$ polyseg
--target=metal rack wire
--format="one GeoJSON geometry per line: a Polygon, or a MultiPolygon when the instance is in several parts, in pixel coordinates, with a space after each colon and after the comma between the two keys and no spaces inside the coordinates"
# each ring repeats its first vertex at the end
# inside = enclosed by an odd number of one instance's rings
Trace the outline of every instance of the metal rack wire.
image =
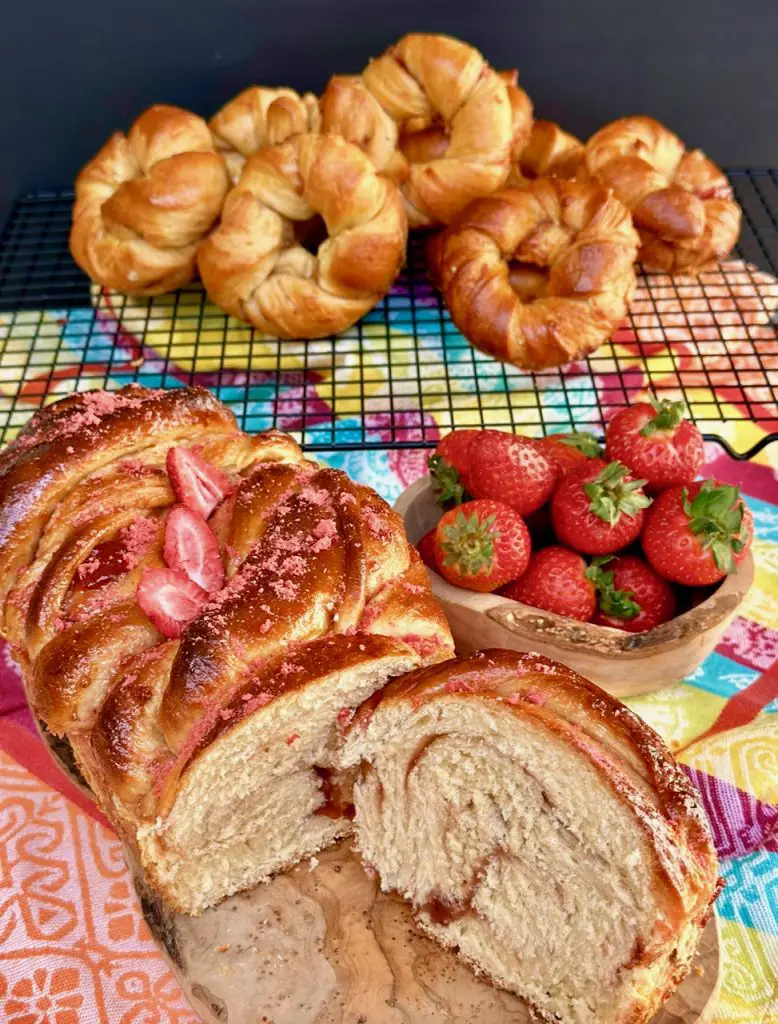
{"type": "Polygon", "coordinates": [[[745,217],[736,258],[698,279],[643,276],[626,325],[589,359],[555,370],[530,374],[501,364],[474,350],[454,327],[426,276],[422,240],[412,240],[406,268],[391,293],[357,325],[337,336],[302,343],[269,339],[230,319],[207,301],[198,285],[152,301],[93,290],[69,257],[67,243],[72,192],[37,192],[18,201],[0,238],[0,440],[9,440],[37,407],[73,389],[115,387],[134,381],[150,386],[174,387],[196,382],[210,387],[232,407],[245,430],[276,428],[294,431],[308,450],[426,446],[452,427],[492,426],[536,435],[575,427],[601,433],[610,413],[650,390],[661,396],[683,397],[706,438],[719,441],[739,458],[751,457],[778,434],[778,174],[768,169],[729,172],[745,217]]]}

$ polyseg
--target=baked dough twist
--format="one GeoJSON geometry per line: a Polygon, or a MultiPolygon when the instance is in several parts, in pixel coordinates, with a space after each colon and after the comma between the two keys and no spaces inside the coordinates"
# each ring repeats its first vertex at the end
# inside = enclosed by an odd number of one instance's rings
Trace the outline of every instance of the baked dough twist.
{"type": "Polygon", "coordinates": [[[99,803],[133,848],[154,887],[174,908],[193,914],[348,833],[352,825],[329,778],[342,729],[352,709],[398,672],[452,654],[451,634],[431,593],[424,566],[405,538],[401,519],[371,490],[306,460],[291,437],[273,432],[250,437],[237,429],[232,414],[203,388],[157,391],[129,387],[116,392],[79,393],[41,411],[0,457],[0,626],[24,672],[30,703],[52,732],[67,739],[99,803]],[[190,510],[184,481],[220,502],[207,521],[190,510]],[[169,628],[172,594],[194,597],[178,636],[169,628]],[[225,585],[208,595],[193,584],[207,570],[225,585]],[[171,567],[174,554],[192,575],[181,580],[171,567]],[[152,609],[147,602],[151,585],[158,588],[152,609]],[[195,473],[176,477],[180,464],[195,473]]]}
{"type": "Polygon", "coordinates": [[[680,139],[657,121],[649,117],[637,116],[618,119],[603,127],[590,138],[585,147],[586,174],[592,179],[610,189],[630,210],[641,240],[639,260],[646,270],[674,273],[696,273],[729,255],[739,236],[741,212],[725,174],[699,150],[687,150],[680,139]]]}
{"type": "Polygon", "coordinates": [[[555,178],[540,178],[515,188],[507,188],[473,203],[447,229],[432,238],[427,249],[430,271],[456,326],[474,346],[503,361],[525,369],[541,369],[578,359],[598,348],[624,319],[636,279],[634,267],[638,241],[628,211],[614,196],[599,187],[555,178]]]}
{"type": "Polygon", "coordinates": [[[357,147],[337,136],[300,134],[277,146],[266,147],[249,158],[239,181],[226,200],[219,227],[200,245],[198,264],[203,283],[211,299],[229,313],[270,334],[281,337],[317,337],[343,330],[368,311],[390,288],[404,261],[408,224],[398,190],[357,147]],[[317,215],[323,221],[328,237],[313,254],[300,243],[300,230],[310,230],[317,215]]]}
{"type": "Polygon", "coordinates": [[[447,223],[474,198],[490,193],[503,184],[509,171],[513,126],[513,113],[506,85],[477,50],[460,41],[441,35],[409,34],[368,65],[360,76],[337,76],[328,85],[321,99],[322,131],[338,133],[363,148],[377,166],[400,183],[411,228],[447,223]],[[442,124],[448,142],[444,154],[431,156],[426,146],[418,163],[402,153],[399,139],[442,124]]]}
{"type": "Polygon", "coordinates": [[[233,185],[238,181],[247,158],[264,146],[280,144],[296,134],[318,131],[320,118],[317,98],[308,92],[301,96],[292,89],[251,86],[233,98],[210,119],[209,124],[216,150],[224,157],[233,185]]]}
{"type": "Polygon", "coordinates": [[[412,901],[420,928],[500,985],[530,1001],[544,1019],[562,1024],[645,1024],[688,972],[718,888],[717,860],[709,829],[693,786],[659,737],[620,702],[565,667],[538,655],[491,650],[414,672],[394,682],[357,712],[344,748],[344,763],[361,766],[354,792],[358,845],[363,858],[377,870],[384,891],[396,891],[412,901]]]}
{"type": "Polygon", "coordinates": [[[584,145],[579,139],[563,130],[560,126],[550,121],[536,120],[532,125],[526,144],[514,158],[508,181],[509,185],[519,185],[529,180],[544,176],[549,176],[575,179],[581,172],[584,162],[584,145]]]}
{"type": "Polygon", "coordinates": [[[138,117],[126,135],[116,132],[78,175],[69,248],[76,263],[95,283],[130,294],[158,295],[188,284],[195,274],[195,256],[198,243],[218,218],[229,184],[224,161],[215,151],[206,122],[190,112],[171,106],[154,105],[138,117]]]}

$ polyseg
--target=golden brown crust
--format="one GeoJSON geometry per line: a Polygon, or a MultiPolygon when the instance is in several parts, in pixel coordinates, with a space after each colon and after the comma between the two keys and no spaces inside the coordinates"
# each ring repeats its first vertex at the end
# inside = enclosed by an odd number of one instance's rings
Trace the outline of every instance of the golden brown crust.
{"type": "Polygon", "coordinates": [[[475,197],[488,194],[503,183],[508,175],[512,141],[519,121],[527,117],[525,95],[517,89],[519,103],[512,103],[505,81],[487,63],[477,50],[458,40],[441,35],[408,34],[365,68],[361,76],[337,76],[327,87],[321,101],[322,131],[339,133],[364,149],[377,166],[400,183],[412,228],[447,223],[475,197]]]}
{"type": "Polygon", "coordinates": [[[138,117],[126,136],[116,132],[77,177],[70,246],[74,260],[96,283],[131,294],[154,295],[179,288],[194,277],[196,247],[219,215],[228,187],[228,177],[223,158],[215,152],[207,124],[196,115],[172,106],[154,105],[138,117]]]}
{"type": "Polygon", "coordinates": [[[251,86],[226,103],[210,120],[208,126],[213,137],[215,149],[224,158],[232,183],[237,183],[247,158],[264,146],[281,144],[296,134],[318,131],[319,122],[318,101],[310,92],[301,96],[292,89],[251,86]]]}
{"type": "Polygon", "coordinates": [[[227,312],[279,337],[315,337],[343,330],[370,309],[391,286],[404,260],[408,225],[397,188],[377,170],[359,149],[338,136],[300,134],[277,146],[267,147],[249,157],[237,185],[227,197],[219,227],[203,242],[198,253],[198,266],[208,295],[227,312]],[[328,237],[314,255],[299,242],[300,230],[309,227],[317,216],[323,220],[328,237]]]}
{"type": "Polygon", "coordinates": [[[457,327],[473,344],[494,357],[526,369],[539,369],[569,362],[597,349],[624,319],[635,282],[634,264],[638,240],[627,209],[613,196],[597,186],[554,178],[540,178],[515,188],[507,188],[469,205],[444,232],[432,239],[428,249],[429,268],[457,327]]]}
{"type": "Polygon", "coordinates": [[[243,699],[253,679],[277,695],[323,674],[399,653],[411,664],[449,656],[453,641],[399,518],[373,491],[352,483],[344,473],[309,462],[291,437],[275,432],[251,438],[238,430],[233,416],[209,392],[195,387],[159,393],[132,386],[115,393],[80,393],[43,410],[0,456],[0,553],[9,594],[3,626],[25,671],[30,702],[50,730],[69,739],[98,798],[131,842],[136,829],[173,806],[181,772],[234,723],[262,709],[243,699]],[[185,629],[180,640],[164,640],[135,599],[139,580],[145,569],[162,567],[166,515],[177,499],[164,467],[170,447],[196,446],[202,458],[220,468],[235,488],[209,519],[229,579],[185,629]]]}
{"type": "Polygon", "coordinates": [[[531,127],[531,131],[524,147],[514,159],[509,184],[521,184],[524,180],[547,176],[575,179],[581,172],[584,162],[584,145],[579,139],[563,130],[560,126],[550,121],[536,120],[531,127]]]}
{"type": "Polygon", "coordinates": [[[639,259],[646,270],[694,274],[729,255],[739,236],[741,212],[733,197],[731,186],[723,172],[699,150],[687,151],[679,138],[654,119],[642,116],[621,118],[606,125],[591,137],[585,146],[585,169],[590,178],[611,189],[630,210],[641,238],[639,259]]]}

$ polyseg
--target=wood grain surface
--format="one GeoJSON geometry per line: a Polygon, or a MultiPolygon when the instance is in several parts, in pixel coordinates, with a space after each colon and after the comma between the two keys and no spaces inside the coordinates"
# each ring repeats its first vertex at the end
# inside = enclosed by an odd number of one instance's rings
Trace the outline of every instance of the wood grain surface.
{"type": "MultiPolygon", "coordinates": [[[[635,634],[574,620],[511,600],[496,594],[481,594],[453,586],[429,569],[432,588],[448,619],[458,652],[464,654],[491,646],[537,652],[565,664],[621,699],[669,686],[690,675],[711,652],[742,603],[754,577],[754,561],[750,552],[737,569],[702,603],[653,630],[635,634]]],[[[442,514],[434,499],[427,476],[410,486],[397,501],[394,507],[403,517],[409,539],[415,544],[434,525],[442,514]]]]}
{"type": "MultiPolygon", "coordinates": [[[[136,879],[136,885],[146,918],[157,941],[166,952],[191,1003],[207,1024],[445,1024],[529,1024],[536,1020],[526,1003],[478,978],[450,952],[440,948],[415,929],[409,907],[400,899],[380,893],[377,880],[368,876],[347,840],[269,883],[229,899],[196,918],[170,912],[136,879]]],[[[718,933],[715,918],[710,918],[693,971],[651,1024],[707,1024],[713,1014],[720,975],[718,933]]]]}

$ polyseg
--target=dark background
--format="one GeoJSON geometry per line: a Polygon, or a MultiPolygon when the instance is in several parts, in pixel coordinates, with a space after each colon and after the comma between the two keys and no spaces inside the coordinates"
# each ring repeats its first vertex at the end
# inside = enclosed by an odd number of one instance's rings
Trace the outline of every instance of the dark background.
{"type": "Polygon", "coordinates": [[[539,116],[557,120],[584,138],[608,119],[627,113],[651,113],[725,166],[778,166],[778,0],[591,0],[511,0],[470,0],[466,5],[436,0],[274,0],[121,0],[3,0],[0,21],[0,224],[16,194],[36,188],[65,186],[114,129],[124,129],[143,108],[156,100],[182,105],[207,116],[248,84],[288,85],[319,92],[332,72],[357,72],[367,60],[408,30],[448,32],[475,44],[497,68],[517,66],[539,116]]]}

